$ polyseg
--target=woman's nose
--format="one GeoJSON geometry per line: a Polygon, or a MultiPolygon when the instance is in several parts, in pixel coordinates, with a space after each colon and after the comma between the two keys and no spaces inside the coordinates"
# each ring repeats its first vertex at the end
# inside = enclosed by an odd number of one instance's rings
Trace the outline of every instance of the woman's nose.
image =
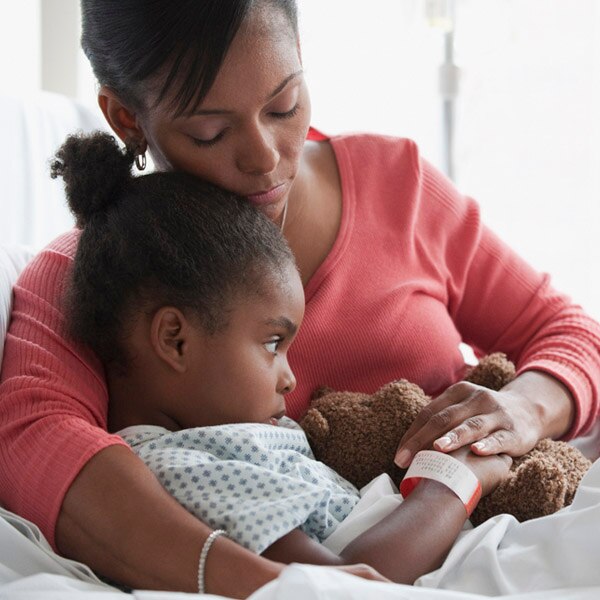
{"type": "Polygon", "coordinates": [[[261,175],[270,173],[274,171],[279,161],[280,156],[269,133],[257,128],[249,133],[249,135],[244,137],[241,144],[241,148],[238,154],[237,165],[240,171],[247,174],[252,174],[261,175]]]}

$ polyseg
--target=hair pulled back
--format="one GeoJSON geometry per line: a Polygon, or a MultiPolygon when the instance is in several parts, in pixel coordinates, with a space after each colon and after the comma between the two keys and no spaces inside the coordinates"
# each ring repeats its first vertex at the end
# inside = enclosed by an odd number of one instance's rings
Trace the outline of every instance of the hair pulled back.
{"type": "Polygon", "coordinates": [[[232,41],[247,16],[255,7],[283,11],[295,33],[297,33],[297,6],[294,0],[81,0],[82,18],[81,44],[99,83],[113,89],[122,100],[138,110],[143,108],[144,85],[152,76],[161,75],[162,79],[157,101],[161,102],[169,91],[172,95],[170,100],[176,116],[196,108],[211,88],[232,41]]]}
{"type": "Polygon", "coordinates": [[[226,325],[228,312],[239,296],[264,293],[267,285],[281,280],[294,258],[278,228],[244,199],[184,173],[160,172],[137,176],[131,174],[132,156],[121,151],[113,136],[98,132],[91,135],[69,135],[52,165],[52,175],[64,177],[68,204],[82,229],[69,285],[66,291],[66,311],[69,330],[75,339],[90,346],[104,363],[126,369],[129,360],[125,341],[129,333],[129,324],[142,313],[151,314],[161,306],[174,306],[196,318],[207,332],[214,333],[226,325]]]}
{"type": "Polygon", "coordinates": [[[107,133],[100,132],[88,137],[75,135],[69,136],[56,154],[55,160],[51,161],[51,175],[53,179],[61,176],[64,180],[70,210],[76,218],[77,224],[82,229],[95,214],[103,214],[118,197],[121,189],[131,178],[133,155],[130,151],[121,151],[114,137],[107,133]]]}

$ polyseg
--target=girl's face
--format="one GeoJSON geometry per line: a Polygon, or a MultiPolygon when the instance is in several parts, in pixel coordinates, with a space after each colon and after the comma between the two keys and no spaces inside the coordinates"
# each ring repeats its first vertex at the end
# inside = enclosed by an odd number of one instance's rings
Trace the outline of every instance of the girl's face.
{"type": "Polygon", "coordinates": [[[310,102],[303,75],[297,39],[284,14],[277,11],[255,11],[247,19],[233,41],[215,81],[208,94],[194,113],[175,117],[168,108],[168,100],[141,117],[140,124],[157,168],[164,170],[182,170],[247,198],[272,220],[279,220],[298,173],[303,147],[310,121],[310,102]]]}
{"type": "Polygon", "coordinates": [[[177,408],[176,420],[181,427],[205,426],[239,422],[270,423],[284,415],[285,409],[284,396],[295,388],[296,382],[287,360],[287,353],[304,315],[304,295],[301,280],[294,265],[289,265],[285,281],[272,280],[266,294],[251,297],[236,304],[229,314],[229,320],[223,331],[208,336],[201,328],[195,329],[190,343],[195,347],[196,364],[186,383],[185,402],[177,408]]]}

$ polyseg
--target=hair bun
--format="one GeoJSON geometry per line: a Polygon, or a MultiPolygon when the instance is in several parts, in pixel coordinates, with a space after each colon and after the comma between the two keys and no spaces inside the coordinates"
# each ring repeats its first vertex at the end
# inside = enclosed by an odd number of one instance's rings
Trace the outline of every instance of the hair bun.
{"type": "Polygon", "coordinates": [[[97,214],[106,212],[109,207],[119,201],[122,189],[132,177],[131,172],[133,158],[130,152],[121,150],[115,138],[107,133],[99,131],[90,134],[70,134],[58,151],[51,165],[51,178],[62,176],[65,183],[65,189],[69,208],[76,218],[78,226],[84,227],[91,217],[97,214]]]}

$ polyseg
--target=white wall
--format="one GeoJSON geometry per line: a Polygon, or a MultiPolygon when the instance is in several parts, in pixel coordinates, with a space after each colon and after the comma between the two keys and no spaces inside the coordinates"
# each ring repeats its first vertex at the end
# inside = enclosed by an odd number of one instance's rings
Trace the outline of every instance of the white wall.
{"type": "Polygon", "coordinates": [[[37,90],[41,85],[41,12],[39,0],[0,0],[0,74],[0,94],[14,94],[27,93],[37,90]]]}
{"type": "MultiPolygon", "coordinates": [[[[588,0],[456,0],[455,55],[460,71],[455,148],[456,181],[459,189],[479,200],[485,221],[537,268],[552,273],[555,283],[600,319],[600,1],[588,0]]],[[[300,0],[304,62],[312,91],[315,125],[327,132],[370,130],[415,138],[425,156],[442,169],[441,99],[437,89],[437,69],[443,58],[441,31],[430,28],[425,18],[425,0],[326,0],[300,0]]]]}
{"type": "Polygon", "coordinates": [[[600,142],[600,57],[598,46],[600,35],[600,4],[595,0],[501,0],[462,0],[457,27],[457,56],[463,75],[457,127],[456,163],[458,187],[480,200],[486,218],[503,237],[540,269],[553,273],[556,284],[600,318],[600,164],[598,150],[600,142]]]}
{"type": "Polygon", "coordinates": [[[40,0],[41,8],[41,41],[42,45],[41,86],[44,90],[61,93],[71,97],[78,97],[79,57],[78,51],[80,32],[80,12],[77,0],[40,0]]]}
{"type": "MultiPolygon", "coordinates": [[[[457,185],[480,202],[486,221],[537,268],[553,273],[555,282],[600,319],[600,74],[600,2],[593,0],[456,0],[456,60],[462,72],[457,107],[455,155],[457,185]]],[[[437,70],[442,58],[442,31],[432,28],[425,17],[425,0],[299,0],[304,65],[313,96],[314,125],[330,133],[362,129],[414,138],[429,159],[442,168],[442,122],[437,70]]],[[[97,112],[95,85],[88,64],[78,46],[78,0],[0,0],[0,94],[30,93],[43,87],[76,96],[97,112]]]]}
{"type": "Polygon", "coordinates": [[[80,17],[79,0],[0,0],[0,94],[21,95],[34,94],[40,90],[60,93],[77,99],[97,111],[95,81],[88,62],[79,46],[80,28],[80,17]]]}

